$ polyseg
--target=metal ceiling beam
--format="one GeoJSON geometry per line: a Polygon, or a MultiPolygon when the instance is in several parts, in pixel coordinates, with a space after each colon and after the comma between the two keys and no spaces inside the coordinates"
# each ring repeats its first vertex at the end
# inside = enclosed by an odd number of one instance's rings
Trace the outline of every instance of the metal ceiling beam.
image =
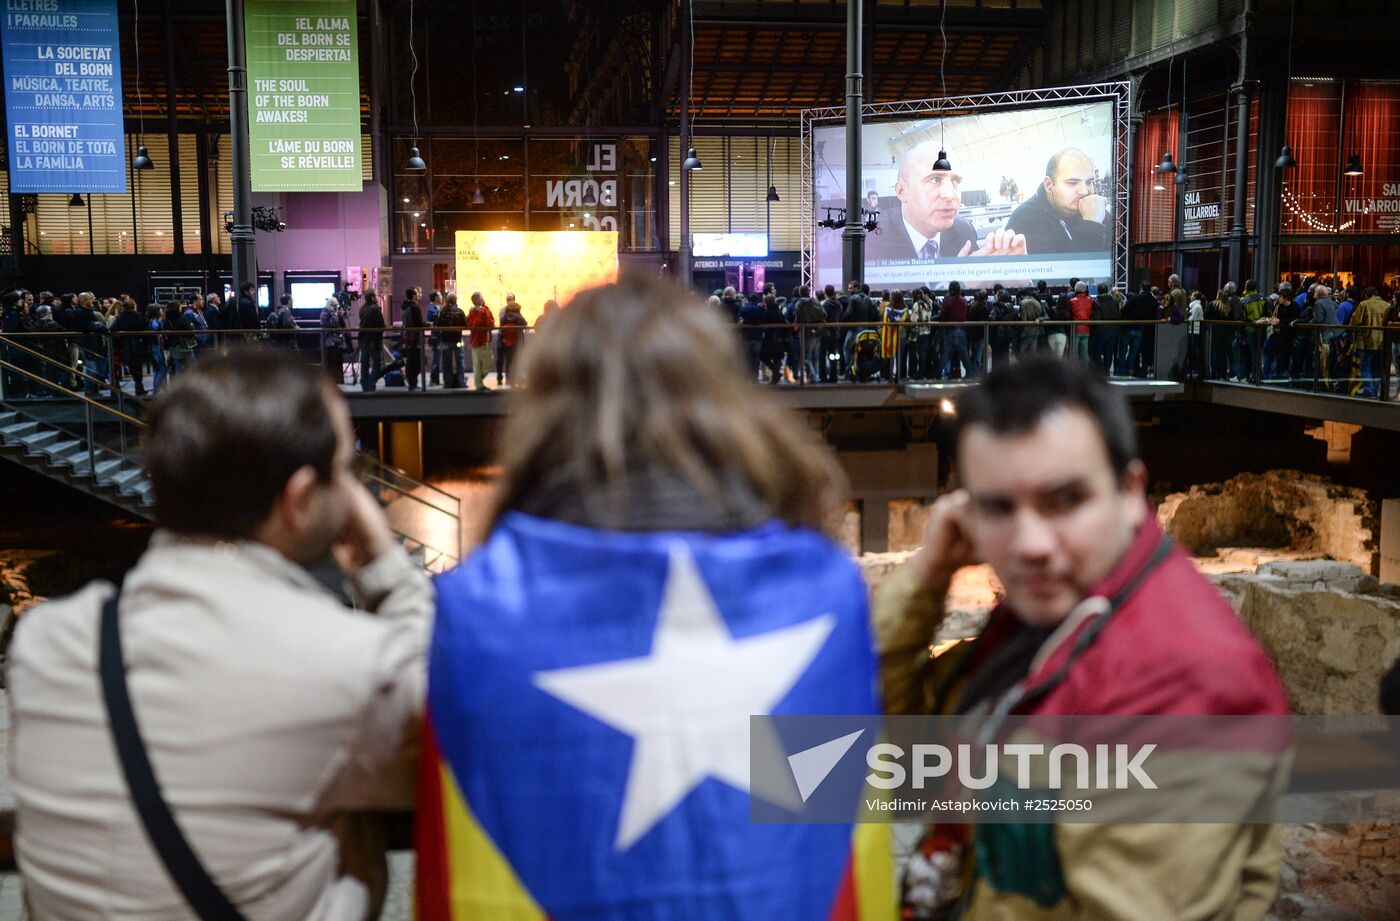
{"type": "MultiPolygon", "coordinates": [[[[792,4],[739,4],[725,3],[715,16],[706,16],[698,8],[695,22],[696,28],[705,27],[842,31],[846,29],[844,4],[829,6],[830,13],[819,9],[803,9],[801,18],[792,18],[792,4]]],[[[951,9],[947,11],[946,30],[985,33],[1007,32],[1037,34],[1045,27],[1044,10],[983,9],[951,9]]],[[[879,27],[881,32],[924,31],[938,28],[940,19],[938,8],[904,10],[898,7],[881,5],[879,9],[879,27]]]]}
{"type": "MultiPolygon", "coordinates": [[[[814,67],[808,64],[775,62],[754,68],[753,72],[793,73],[802,74],[830,74],[838,76],[844,76],[839,70],[823,67],[814,67]]],[[[895,66],[881,66],[876,74],[915,75],[937,74],[937,67],[897,65],[895,66]]],[[[704,64],[697,62],[694,69],[698,73],[719,73],[733,71],[736,65],[714,62],[704,64]]],[[[987,76],[986,68],[961,67],[957,68],[949,67],[944,69],[948,76],[987,76]]]]}

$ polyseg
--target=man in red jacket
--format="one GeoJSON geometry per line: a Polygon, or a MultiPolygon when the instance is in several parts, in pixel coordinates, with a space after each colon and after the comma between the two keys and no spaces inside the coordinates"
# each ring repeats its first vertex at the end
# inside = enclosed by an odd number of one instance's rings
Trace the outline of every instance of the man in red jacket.
{"type": "MultiPolygon", "coordinates": [[[[955,457],[962,488],[937,500],[921,550],[883,585],[876,611],[887,711],[896,714],[961,713],[981,720],[988,710],[1023,715],[1108,716],[1287,715],[1289,706],[1271,662],[1216,590],[1162,533],[1146,500],[1147,473],[1138,452],[1131,407],[1087,364],[1034,356],[996,371],[958,401],[955,457]],[[942,616],[947,589],[957,568],[979,561],[989,563],[1006,592],[980,636],[965,649],[930,660],[928,650],[942,616]]],[[[998,851],[1007,841],[978,827],[976,847],[968,849],[976,878],[965,919],[998,919],[1087,918],[1108,921],[1149,918],[1262,919],[1274,897],[1282,855],[1275,827],[1245,824],[1098,824],[1069,822],[1053,825],[1052,845],[1038,856],[998,851]]],[[[1244,789],[1265,798],[1276,782],[1277,750],[1265,748],[1233,762],[1243,768],[1229,776],[1232,794],[1244,789]]]]}
{"type": "Polygon", "coordinates": [[[467,316],[466,325],[469,330],[469,343],[471,348],[474,389],[478,391],[485,389],[485,378],[492,368],[491,335],[495,325],[495,318],[480,292],[472,292],[471,299],[473,306],[467,316]]]}

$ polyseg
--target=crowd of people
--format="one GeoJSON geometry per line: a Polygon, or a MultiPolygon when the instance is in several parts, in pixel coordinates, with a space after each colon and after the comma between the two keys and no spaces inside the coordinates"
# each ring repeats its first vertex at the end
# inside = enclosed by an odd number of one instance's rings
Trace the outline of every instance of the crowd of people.
{"type": "MultiPolygon", "coordinates": [[[[996,366],[1040,352],[1090,361],[1112,377],[1155,378],[1157,324],[1187,325],[1187,349],[1164,375],[1306,387],[1375,398],[1392,361],[1400,370],[1400,287],[1386,297],[1376,288],[1314,281],[1284,282],[1266,296],[1254,281],[1225,283],[1212,299],[1172,275],[1163,289],[1144,281],[1134,291],[1072,279],[1067,287],[1051,289],[1044,281],[1018,290],[999,285],[970,292],[954,281],[941,294],[926,288],[872,292],[869,285],[851,282],[845,290],[796,288],[784,298],[772,283],[746,297],[731,287],[713,292],[709,305],[737,327],[743,353],[754,379],[771,383],[916,382],[977,378],[996,366]]],[[[299,326],[288,294],[273,308],[260,308],[249,283],[226,305],[218,293],[195,294],[142,309],[132,297],[17,291],[5,301],[3,333],[42,333],[12,355],[13,362],[58,384],[92,393],[130,378],[137,396],[158,389],[200,357],[241,339],[295,349],[323,365],[332,381],[357,384],[363,390],[486,389],[493,374],[496,387],[511,386],[517,355],[528,334],[559,307],[551,299],[532,328],[512,293],[496,314],[479,291],[460,305],[457,294],[409,287],[399,305],[401,320],[390,325],[377,294],[343,290],[325,301],[315,326],[299,326]]],[[[5,382],[11,395],[44,397],[48,389],[25,376],[7,372],[5,382]]]]}
{"type": "MultiPolygon", "coordinates": [[[[31,916],[39,921],[121,915],[357,920],[375,917],[384,895],[384,841],[374,811],[416,809],[416,917],[894,918],[900,910],[887,826],[751,820],[750,719],[754,714],[958,714],[968,733],[1000,738],[993,714],[1286,715],[1285,693],[1267,657],[1216,590],[1156,525],[1128,400],[1085,364],[1035,354],[999,367],[959,397],[953,436],[958,487],[933,506],[923,548],[887,577],[872,611],[858,566],[837,544],[846,489],[838,459],[809,427],[752,386],[721,318],[653,279],[633,278],[581,294],[521,355],[530,382],[499,440],[499,473],[479,547],[455,569],[431,582],[393,539],[381,510],[353,473],[353,432],[345,397],[314,369],[277,349],[244,349],[199,363],[155,399],[144,446],[159,531],[120,587],[102,581],[24,613],[8,664],[17,854],[31,916]],[[991,565],[1006,594],[964,654],[930,657],[953,573],[975,561],[991,565]],[[329,556],[344,570],[351,609],[303,567],[329,556]],[[218,468],[223,502],[207,501],[208,472],[218,468]]],[[[1279,886],[1283,847],[1270,826],[1241,821],[1166,824],[1128,819],[1106,824],[932,826],[919,851],[946,869],[947,899],[917,904],[906,885],[904,918],[961,908],[963,918],[1225,918],[1262,921],[1279,886]]],[[[1230,779],[1253,802],[1270,794],[1268,769],[1230,779]]]]}
{"type": "MultiPolygon", "coordinates": [[[[48,398],[53,391],[29,375],[90,394],[121,388],[128,378],[137,396],[157,391],[203,356],[225,352],[232,344],[257,343],[294,350],[321,364],[331,381],[356,383],[368,393],[382,384],[411,391],[436,387],[466,389],[469,374],[475,390],[484,390],[492,373],[497,387],[510,386],[516,356],[530,326],[513,294],[507,294],[498,318],[478,291],[464,310],[455,294],[408,287],[400,306],[402,319],[390,326],[376,292],[365,292],[353,323],[351,317],[360,294],[344,288],[322,305],[315,326],[298,324],[291,295],[282,295],[275,306],[259,307],[251,282],[226,304],[219,293],[188,292],[176,299],[140,307],[132,296],[98,297],[91,292],[67,293],[16,291],[3,300],[3,334],[41,334],[14,339],[4,353],[9,361],[30,374],[5,371],[6,394],[16,397],[48,398]]],[[[541,322],[559,307],[553,299],[544,305],[541,322]]]]}
{"type": "Polygon", "coordinates": [[[1072,279],[1067,287],[1053,290],[1043,282],[1018,290],[999,285],[970,292],[954,281],[941,296],[926,287],[872,293],[869,285],[851,282],[841,294],[830,284],[814,293],[802,285],[783,298],[772,284],[746,297],[731,287],[715,291],[708,303],[738,328],[749,368],[756,378],[773,384],[958,380],[979,377],[989,368],[1039,352],[1088,360],[1113,377],[1145,378],[1157,375],[1155,341],[1157,324],[1188,325],[1188,349],[1174,372],[1182,377],[1272,383],[1312,381],[1315,364],[1327,390],[1376,396],[1385,364],[1383,327],[1390,327],[1393,358],[1400,363],[1400,288],[1387,300],[1374,288],[1348,287],[1339,301],[1327,285],[1308,282],[1296,293],[1288,282],[1266,298],[1251,279],[1242,292],[1230,281],[1211,299],[1182,287],[1180,276],[1171,275],[1164,290],[1144,280],[1131,295],[1120,288],[1072,279]],[[1299,336],[1311,344],[1294,346],[1299,336]]]}

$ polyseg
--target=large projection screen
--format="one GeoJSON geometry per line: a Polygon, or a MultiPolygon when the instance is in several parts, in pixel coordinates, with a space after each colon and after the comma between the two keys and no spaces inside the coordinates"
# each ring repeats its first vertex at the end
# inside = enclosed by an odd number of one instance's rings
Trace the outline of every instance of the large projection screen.
{"type": "MultiPolygon", "coordinates": [[[[1127,180],[1125,151],[1126,101],[1119,93],[1105,93],[1088,98],[1000,95],[982,107],[977,96],[962,100],[930,100],[922,113],[918,102],[869,108],[862,130],[861,207],[878,213],[878,227],[867,235],[863,281],[877,289],[907,289],[926,285],[938,291],[956,279],[965,287],[1022,286],[1041,281],[1060,286],[1072,279],[1122,284],[1127,180]],[[952,171],[933,170],[940,150],[946,150],[952,171]],[[941,119],[945,105],[955,110],[941,119]]],[[[811,223],[806,252],[811,284],[842,286],[842,229],[816,226],[845,208],[847,165],[843,109],[803,113],[809,148],[811,223]]]]}

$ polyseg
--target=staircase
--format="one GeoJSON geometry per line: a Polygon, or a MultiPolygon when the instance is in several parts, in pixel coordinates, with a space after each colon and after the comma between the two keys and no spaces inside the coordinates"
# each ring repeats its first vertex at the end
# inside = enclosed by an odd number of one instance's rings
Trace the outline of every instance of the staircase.
{"type": "MultiPolygon", "coordinates": [[[[74,372],[7,336],[0,341],[0,456],[98,498],[138,518],[153,520],[152,487],[134,451],[146,424],[140,419],[145,403],[126,394],[116,398],[87,395],[48,380],[48,375],[62,379],[74,372]]],[[[412,558],[430,572],[442,572],[456,564],[460,554],[460,502],[454,497],[362,454],[359,465],[363,482],[384,510],[390,525],[412,558]]],[[[106,383],[77,371],[78,382],[106,388],[106,383]]]]}
{"type": "Polygon", "coordinates": [[[13,409],[9,403],[0,403],[0,454],[16,462],[76,488],[138,517],[150,519],[152,502],[149,483],[135,461],[102,448],[95,448],[91,454],[85,441],[58,428],[13,409]]]}

